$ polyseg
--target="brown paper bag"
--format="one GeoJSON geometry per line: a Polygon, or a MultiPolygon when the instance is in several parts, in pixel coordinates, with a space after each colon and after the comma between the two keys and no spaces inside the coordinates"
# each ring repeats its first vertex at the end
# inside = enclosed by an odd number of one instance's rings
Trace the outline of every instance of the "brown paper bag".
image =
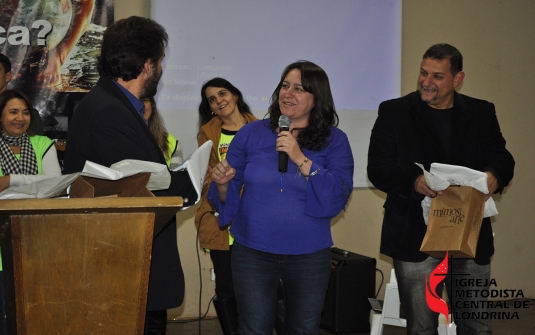
{"type": "Polygon", "coordinates": [[[452,185],[442,192],[442,195],[433,198],[431,203],[426,235],[424,237],[420,250],[436,258],[441,258],[445,257],[446,251],[454,258],[474,258],[476,254],[476,249],[483,217],[485,198],[485,194],[472,187],[452,185]]]}

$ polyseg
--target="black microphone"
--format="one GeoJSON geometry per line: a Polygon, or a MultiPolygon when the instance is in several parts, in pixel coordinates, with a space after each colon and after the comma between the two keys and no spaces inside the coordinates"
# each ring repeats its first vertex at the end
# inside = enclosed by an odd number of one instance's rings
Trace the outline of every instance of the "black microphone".
{"type": "MultiPolygon", "coordinates": [[[[278,167],[279,172],[287,172],[288,164],[288,156],[286,152],[279,152],[279,156],[278,167]]],[[[278,122],[280,131],[289,131],[291,121],[289,117],[285,115],[281,115],[278,122]]]]}

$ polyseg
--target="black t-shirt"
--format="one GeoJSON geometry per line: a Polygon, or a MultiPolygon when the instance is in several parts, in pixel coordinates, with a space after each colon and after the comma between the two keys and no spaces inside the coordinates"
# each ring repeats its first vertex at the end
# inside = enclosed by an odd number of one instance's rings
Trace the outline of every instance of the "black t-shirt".
{"type": "Polygon", "coordinates": [[[450,154],[451,139],[452,129],[452,116],[455,109],[456,108],[452,107],[447,109],[437,109],[427,106],[427,110],[432,116],[437,128],[439,137],[446,154],[447,159],[449,160],[450,154]]]}

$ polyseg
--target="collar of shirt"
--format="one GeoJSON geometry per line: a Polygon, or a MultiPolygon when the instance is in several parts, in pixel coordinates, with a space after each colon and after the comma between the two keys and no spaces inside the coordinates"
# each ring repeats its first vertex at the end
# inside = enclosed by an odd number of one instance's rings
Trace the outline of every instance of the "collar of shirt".
{"type": "Polygon", "coordinates": [[[116,81],[112,80],[121,90],[132,104],[133,106],[141,117],[143,118],[144,107],[144,103],[133,95],[133,94],[116,81]]]}

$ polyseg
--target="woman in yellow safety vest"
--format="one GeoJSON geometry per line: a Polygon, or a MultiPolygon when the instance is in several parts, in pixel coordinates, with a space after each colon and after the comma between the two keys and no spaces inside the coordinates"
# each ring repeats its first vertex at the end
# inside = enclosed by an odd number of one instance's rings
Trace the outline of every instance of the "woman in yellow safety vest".
{"type": "Polygon", "coordinates": [[[172,134],[168,133],[157,108],[154,98],[150,97],[142,100],[145,106],[143,116],[146,121],[150,131],[154,136],[164,156],[168,166],[172,171],[183,163],[182,147],[180,143],[172,134]]]}

